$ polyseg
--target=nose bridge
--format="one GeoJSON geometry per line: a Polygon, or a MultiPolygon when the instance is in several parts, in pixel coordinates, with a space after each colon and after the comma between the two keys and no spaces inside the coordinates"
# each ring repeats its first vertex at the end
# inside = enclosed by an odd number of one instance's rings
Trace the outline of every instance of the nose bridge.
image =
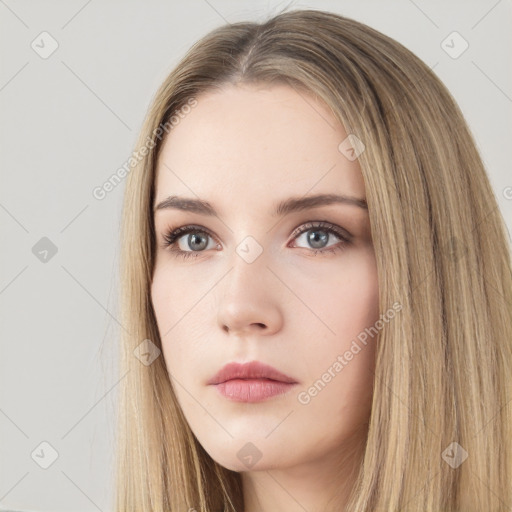
{"type": "Polygon", "coordinates": [[[256,240],[253,236],[248,235],[236,246],[232,256],[231,263],[232,269],[227,278],[229,283],[226,295],[233,293],[237,295],[244,294],[247,292],[252,293],[253,296],[258,293],[258,288],[262,282],[266,280],[268,270],[266,266],[268,263],[268,251],[264,250],[263,245],[256,240]]]}

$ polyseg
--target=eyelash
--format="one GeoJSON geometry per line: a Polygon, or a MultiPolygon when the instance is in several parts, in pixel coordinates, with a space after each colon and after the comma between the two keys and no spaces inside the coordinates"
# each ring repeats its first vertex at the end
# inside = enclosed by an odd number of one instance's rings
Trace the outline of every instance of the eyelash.
{"type": "MultiPolygon", "coordinates": [[[[315,257],[319,253],[336,253],[336,251],[343,251],[352,241],[336,225],[323,221],[318,221],[305,223],[292,232],[293,240],[304,233],[316,229],[320,229],[329,234],[333,234],[342,240],[336,246],[320,249],[310,249],[315,257]]],[[[177,248],[177,241],[183,236],[192,232],[205,233],[213,239],[216,239],[207,229],[194,225],[186,225],[173,230],[171,229],[163,235],[164,241],[162,244],[162,248],[169,250],[174,256],[185,259],[191,257],[197,257],[206,251],[183,251],[177,248]]]]}

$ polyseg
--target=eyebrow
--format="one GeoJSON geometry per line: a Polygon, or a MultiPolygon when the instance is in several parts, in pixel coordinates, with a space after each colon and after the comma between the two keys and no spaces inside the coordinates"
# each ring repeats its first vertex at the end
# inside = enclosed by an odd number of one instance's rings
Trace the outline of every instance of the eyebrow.
{"type": "MultiPolygon", "coordinates": [[[[345,204],[354,206],[367,211],[368,208],[366,200],[352,196],[331,194],[320,194],[316,195],[299,197],[292,197],[282,201],[275,205],[272,211],[272,217],[283,216],[293,212],[297,212],[302,211],[316,207],[334,204],[345,204]]],[[[199,199],[194,199],[176,196],[170,196],[154,206],[154,212],[165,209],[175,209],[199,214],[207,216],[217,216],[217,213],[211,204],[206,201],[199,199]]]]}

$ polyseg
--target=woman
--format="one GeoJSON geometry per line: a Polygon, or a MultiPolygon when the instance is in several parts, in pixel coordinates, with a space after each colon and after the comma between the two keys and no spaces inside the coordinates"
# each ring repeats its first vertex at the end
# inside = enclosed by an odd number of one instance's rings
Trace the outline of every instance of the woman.
{"type": "Polygon", "coordinates": [[[122,227],[122,319],[128,332],[123,339],[123,391],[120,409],[116,510],[121,511],[489,511],[508,510],[512,505],[510,374],[512,363],[512,274],[505,225],[468,127],[451,95],[430,69],[402,45],[359,22],[326,12],[302,10],[280,14],[264,23],[239,23],[218,28],[196,43],[158,89],[136,145],[141,157],[127,178],[122,227]]]}

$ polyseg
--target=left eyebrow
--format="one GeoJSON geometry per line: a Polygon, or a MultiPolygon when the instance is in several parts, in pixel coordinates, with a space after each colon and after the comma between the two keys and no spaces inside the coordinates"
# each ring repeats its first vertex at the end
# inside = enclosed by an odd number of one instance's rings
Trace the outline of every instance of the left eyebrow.
{"type": "Polygon", "coordinates": [[[345,195],[327,194],[320,194],[318,195],[308,196],[296,198],[290,198],[279,203],[275,207],[272,213],[273,216],[283,216],[293,212],[303,211],[311,208],[333,204],[345,204],[358,207],[364,210],[368,210],[367,204],[365,199],[345,195]]]}
{"type": "MultiPolygon", "coordinates": [[[[321,206],[336,204],[345,204],[354,206],[368,211],[367,200],[351,196],[331,194],[319,194],[315,195],[302,197],[293,197],[282,201],[275,205],[272,211],[272,216],[283,216],[293,212],[297,212],[321,206]]],[[[174,209],[191,212],[207,216],[217,216],[217,212],[211,204],[204,200],[188,198],[176,196],[170,196],[154,206],[154,212],[164,209],[174,209]]]]}

